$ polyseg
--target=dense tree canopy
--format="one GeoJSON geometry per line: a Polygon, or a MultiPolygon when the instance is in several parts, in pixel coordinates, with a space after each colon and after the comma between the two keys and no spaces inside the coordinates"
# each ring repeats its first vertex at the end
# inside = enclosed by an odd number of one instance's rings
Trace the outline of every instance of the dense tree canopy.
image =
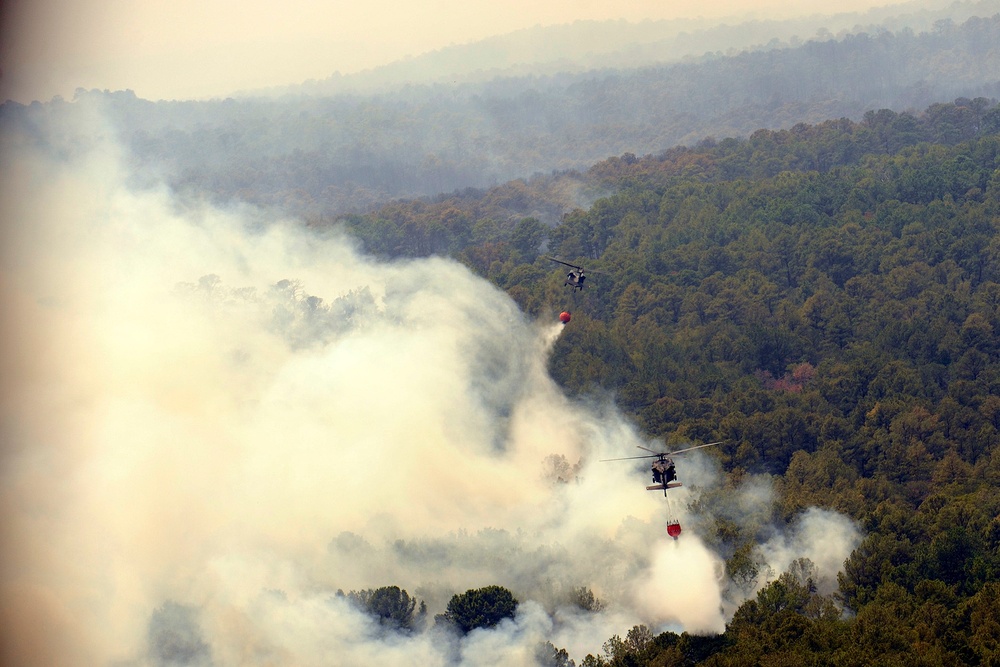
{"type": "Polygon", "coordinates": [[[442,615],[441,620],[456,627],[464,634],[478,628],[491,628],[505,619],[513,618],[519,602],[507,588],[495,584],[478,589],[471,589],[461,594],[454,595],[447,605],[446,612],[442,615]]]}

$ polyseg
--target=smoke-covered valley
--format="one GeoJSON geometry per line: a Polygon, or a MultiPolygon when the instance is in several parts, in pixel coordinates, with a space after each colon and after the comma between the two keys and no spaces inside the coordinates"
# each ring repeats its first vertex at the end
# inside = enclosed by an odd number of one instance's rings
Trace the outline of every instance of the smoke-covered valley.
{"type": "MultiPolygon", "coordinates": [[[[623,68],[609,56],[602,67],[580,65],[587,60],[578,53],[565,67],[517,75],[493,73],[467,81],[458,74],[430,83],[424,75],[376,71],[344,81],[302,86],[283,95],[251,95],[203,101],[150,101],[125,91],[78,90],[74,100],[27,106],[7,102],[0,110],[0,121],[29,134],[40,119],[76,115],[78,106],[104,108],[125,148],[130,178],[150,184],[164,181],[175,191],[220,202],[242,201],[324,224],[346,214],[371,211],[395,199],[491,187],[517,179],[548,178],[554,171],[576,179],[598,161],[625,154],[654,155],[677,146],[748,136],[761,128],[778,129],[842,118],[858,121],[869,111],[920,112],[935,103],[1000,95],[996,43],[1000,37],[997,0],[985,0],[930,12],[873,16],[868,22],[836,32],[817,30],[795,37],[797,23],[747,24],[720,31],[723,37],[694,37],[689,49],[725,42],[734,30],[757,39],[753,45],[674,57],[677,47],[649,47],[658,60],[623,68]]],[[[562,197],[555,212],[541,211],[523,202],[510,206],[511,217],[534,216],[555,225],[562,213],[580,205],[574,197],[562,197]]],[[[473,44],[418,61],[447,76],[442,63],[481,61],[473,44]]]]}
{"type": "Polygon", "coordinates": [[[665,499],[644,489],[645,464],[600,462],[665,443],[650,441],[607,401],[571,399],[548,377],[547,358],[562,331],[554,316],[531,320],[505,294],[450,259],[376,262],[335,231],[317,234],[248,206],[217,208],[174,198],[164,185],[132,188],[105,118],[75,119],[82,125],[38,125],[35,143],[5,139],[2,157],[3,450],[2,455],[2,640],[4,664],[431,664],[535,664],[538,645],[547,640],[578,660],[636,625],[695,634],[720,633],[737,604],[801,557],[816,563],[819,586],[832,589],[837,571],[859,538],[849,520],[825,510],[810,509],[783,531],[771,525],[769,478],[748,476],[730,489],[711,453],[696,452],[677,461],[684,487],[665,499]],[[389,633],[336,592],[398,585],[427,604],[429,617],[442,612],[453,594],[494,583],[509,588],[521,602],[514,619],[460,637],[428,621],[423,632],[389,633]],[[699,527],[717,516],[756,528],[759,575],[737,585],[726,577],[722,548],[699,540],[699,527]],[[668,510],[678,515],[686,530],[676,543],[663,533],[668,510]],[[573,600],[577,590],[587,588],[604,603],[585,610],[573,600]]]}

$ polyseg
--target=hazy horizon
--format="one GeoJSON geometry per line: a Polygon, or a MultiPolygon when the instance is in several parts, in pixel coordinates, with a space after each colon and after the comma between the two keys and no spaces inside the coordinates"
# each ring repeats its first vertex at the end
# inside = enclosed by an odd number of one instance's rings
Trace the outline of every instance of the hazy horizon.
{"type": "Polygon", "coordinates": [[[92,0],[66,5],[50,0],[6,4],[0,11],[0,100],[47,101],[58,95],[69,99],[77,88],[129,90],[146,99],[196,99],[222,97],[240,90],[296,84],[333,75],[355,73],[458,44],[465,44],[535,26],[561,25],[581,20],[624,20],[632,22],[688,18],[728,19],[745,18],[785,18],[858,11],[900,4],[900,0],[842,0],[818,10],[814,4],[798,0],[725,0],[667,5],[650,0],[532,3],[525,0],[474,3],[451,0],[417,3],[383,0],[371,3],[294,3],[290,6],[221,0],[210,3],[92,0]]]}

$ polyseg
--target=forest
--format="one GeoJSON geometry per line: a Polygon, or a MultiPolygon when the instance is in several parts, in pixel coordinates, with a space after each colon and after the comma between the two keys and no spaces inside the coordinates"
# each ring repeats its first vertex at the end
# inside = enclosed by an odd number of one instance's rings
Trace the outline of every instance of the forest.
{"type": "Polygon", "coordinates": [[[393,94],[280,99],[222,101],[194,111],[210,117],[191,128],[169,126],[160,132],[147,124],[188,112],[178,103],[122,103],[122,129],[139,165],[172,165],[174,186],[183,190],[195,184],[225,198],[237,196],[301,214],[359,212],[388,199],[448,192],[457,188],[490,186],[530,174],[586,168],[610,155],[640,154],[714,137],[743,136],[756,130],[842,117],[857,119],[868,109],[910,110],[960,95],[997,97],[999,16],[969,19],[961,24],[941,23],[935,32],[873,32],[726,57],[708,54],[698,61],[623,70],[592,70],[584,73],[495,79],[480,84],[415,86],[393,94]]]}
{"type": "MultiPolygon", "coordinates": [[[[731,485],[748,474],[771,474],[781,490],[772,515],[780,523],[808,506],[835,509],[857,520],[866,537],[845,564],[835,596],[817,594],[807,561],[781,574],[740,607],[722,636],[654,635],[644,626],[607,642],[604,656],[587,656],[583,665],[869,665],[996,664],[1000,637],[1000,363],[1000,109],[995,100],[963,98],[930,106],[920,114],[870,111],[858,122],[842,119],[676,148],[641,158],[627,154],[597,163],[578,179],[603,197],[563,215],[555,226],[510,212],[531,202],[544,202],[558,177],[545,177],[429,200],[394,203],[370,214],[310,222],[348,229],[373,253],[389,257],[448,254],[508,292],[530,314],[553,317],[560,308],[574,312],[551,359],[551,373],[571,393],[609,392],[643,430],[672,442],[723,441],[719,453],[731,485]],[[546,254],[599,271],[579,293],[562,286],[564,272],[546,254]]],[[[757,577],[753,530],[718,519],[702,536],[726,556],[730,577],[757,577]]],[[[716,500],[702,497],[705,510],[716,500]]]]}
{"type": "MultiPolygon", "coordinates": [[[[655,633],[640,624],[578,663],[586,667],[702,665],[1000,665],[1000,159],[1000,20],[999,16],[938,23],[933,31],[874,31],[646,68],[494,79],[455,86],[416,85],[392,94],[151,102],[126,91],[80,91],[73,101],[0,106],[4,140],[45,142],[44,125],[60,126],[89,105],[109,115],[109,132],[121,139],[135,185],[165,181],[177,196],[259,205],[301,221],[318,234],[346,232],[368,254],[382,259],[450,256],[506,293],[531,317],[554,319],[564,309],[574,314],[555,346],[548,370],[572,397],[608,396],[642,431],[667,445],[712,441],[727,484],[697,500],[700,538],[723,558],[731,582],[768,582],[736,610],[722,634],[655,633]],[[809,506],[834,510],[856,521],[865,538],[845,562],[834,594],[817,591],[812,563],[799,559],[785,572],[766,573],[753,551],[767,525],[787,523],[809,506]],[[760,525],[732,523],[712,509],[750,475],[767,476],[778,491],[760,525]],[[550,256],[591,270],[582,292],[564,287],[565,269],[550,256]]],[[[455,594],[446,613],[428,620],[423,603],[388,581],[383,588],[339,592],[335,601],[355,605],[391,633],[469,632],[513,616],[519,602],[499,584],[455,594]]],[[[149,642],[155,657],[201,665],[210,649],[199,637],[195,610],[167,601],[149,620],[149,642]]],[[[560,647],[542,644],[537,663],[565,667],[575,663],[560,647]]],[[[602,603],[586,587],[573,592],[580,610],[597,611],[602,603]]],[[[302,298],[300,308],[321,309],[320,301],[302,298]]]]}

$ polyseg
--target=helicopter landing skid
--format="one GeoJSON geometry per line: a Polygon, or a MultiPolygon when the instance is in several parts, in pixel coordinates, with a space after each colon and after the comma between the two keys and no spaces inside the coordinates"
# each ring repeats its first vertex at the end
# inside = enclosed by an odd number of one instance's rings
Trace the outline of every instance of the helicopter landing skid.
{"type": "Polygon", "coordinates": [[[670,488],[674,488],[682,486],[682,483],[678,482],[673,482],[666,484],[661,484],[649,486],[646,487],[647,490],[665,490],[670,488]]]}

